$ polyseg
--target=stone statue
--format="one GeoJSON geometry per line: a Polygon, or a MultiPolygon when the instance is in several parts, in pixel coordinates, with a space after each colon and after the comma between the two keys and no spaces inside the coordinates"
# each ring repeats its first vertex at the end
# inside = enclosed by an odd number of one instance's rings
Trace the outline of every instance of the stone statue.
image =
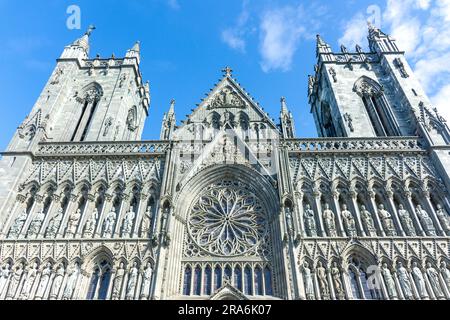
{"type": "Polygon", "coordinates": [[[115,300],[119,300],[121,295],[121,292],[122,284],[125,272],[124,268],[124,264],[125,263],[121,262],[117,271],[115,275],[112,292],[112,299],[115,300]]]}
{"type": "Polygon", "coordinates": [[[24,210],[15,220],[13,224],[10,229],[9,236],[9,238],[18,238],[27,219],[28,215],[28,214],[25,208],[24,210]]]}
{"type": "Polygon", "coordinates": [[[393,299],[397,299],[398,297],[395,285],[395,282],[390,270],[389,269],[387,263],[383,263],[382,268],[382,273],[386,286],[387,291],[390,298],[393,299]]]}
{"type": "Polygon", "coordinates": [[[293,222],[292,219],[291,208],[287,207],[284,208],[284,209],[286,220],[288,231],[291,234],[295,233],[294,232],[293,222]]]}
{"type": "Polygon", "coordinates": [[[2,267],[0,271],[0,297],[5,287],[8,282],[11,271],[11,266],[10,262],[6,262],[2,267]]]}
{"type": "Polygon", "coordinates": [[[140,237],[147,237],[149,236],[151,220],[151,207],[148,207],[146,211],[143,216],[141,224],[140,233],[140,237]]]}
{"type": "Polygon", "coordinates": [[[115,208],[111,208],[113,209],[106,215],[105,220],[103,224],[103,236],[106,237],[111,237],[113,234],[114,230],[113,230],[116,219],[116,213],[115,208]]]}
{"type": "Polygon", "coordinates": [[[443,209],[442,205],[438,204],[436,214],[440,222],[442,227],[447,234],[449,234],[450,232],[450,218],[448,214],[444,208],[443,209]]]}
{"type": "Polygon", "coordinates": [[[343,204],[341,214],[343,218],[344,224],[348,233],[349,236],[352,237],[356,237],[357,235],[355,220],[352,214],[348,209],[346,204],[343,204]]]}
{"type": "Polygon", "coordinates": [[[336,237],[337,235],[335,221],[334,213],[329,209],[329,205],[327,204],[325,204],[325,209],[323,213],[323,220],[326,228],[330,237],[336,237]]]}
{"type": "Polygon", "coordinates": [[[329,290],[327,276],[326,270],[323,266],[322,262],[319,261],[316,269],[318,278],[319,288],[323,299],[329,299],[329,290]]]}
{"type": "MultiPolygon", "coordinates": [[[[447,267],[447,265],[445,261],[442,261],[440,265],[440,271],[443,278],[446,284],[448,290],[450,291],[450,272],[447,267]]],[[[0,292],[1,294],[1,289],[0,292]]]]}
{"type": "Polygon", "coordinates": [[[414,298],[411,284],[409,276],[407,269],[403,266],[402,262],[398,262],[397,267],[397,273],[399,282],[404,294],[404,296],[407,300],[411,300],[414,298]]]}
{"type": "Polygon", "coordinates": [[[23,285],[21,293],[19,299],[23,300],[27,300],[28,299],[31,292],[31,290],[37,275],[37,267],[38,267],[37,263],[33,263],[32,268],[29,269],[25,276],[26,277],[23,285]]]}
{"type": "Polygon", "coordinates": [[[439,274],[437,270],[434,268],[430,262],[429,261],[426,265],[426,273],[428,277],[430,284],[431,287],[435,294],[438,299],[444,298],[444,294],[441,287],[439,278],[439,274]]]}
{"type": "Polygon", "coordinates": [[[21,262],[15,269],[10,279],[10,283],[6,297],[6,299],[10,300],[14,298],[20,282],[24,271],[24,267],[25,267],[23,262],[21,262]]]}
{"type": "Polygon", "coordinates": [[[51,219],[48,225],[46,233],[46,238],[53,238],[57,236],[60,225],[63,218],[63,209],[61,206],[56,213],[51,219]]]}
{"type": "Polygon", "coordinates": [[[333,281],[333,282],[335,289],[336,294],[339,300],[340,299],[344,299],[345,295],[344,289],[343,286],[341,279],[341,273],[338,266],[337,262],[333,262],[331,269],[331,274],[333,281]]]}
{"type": "Polygon", "coordinates": [[[126,299],[129,300],[133,300],[134,298],[136,286],[137,282],[138,274],[137,262],[134,262],[132,267],[129,272],[128,283],[126,293],[126,299]]]}
{"type": "Polygon", "coordinates": [[[309,204],[306,204],[304,215],[305,228],[307,232],[308,235],[312,237],[316,237],[317,235],[316,224],[314,212],[311,208],[309,204]]]}
{"type": "Polygon", "coordinates": [[[81,211],[82,210],[78,209],[70,215],[66,232],[67,237],[68,236],[73,236],[76,234],[76,230],[81,217],[81,211]]]}
{"type": "Polygon", "coordinates": [[[28,235],[30,238],[34,238],[37,237],[40,231],[42,225],[45,218],[45,214],[43,210],[42,210],[40,211],[39,211],[35,218],[31,221],[30,226],[28,231],[28,235]]]}
{"type": "Polygon", "coordinates": [[[425,280],[423,276],[423,274],[418,265],[415,261],[412,264],[412,274],[420,297],[422,298],[426,298],[428,297],[425,280]]]}
{"type": "Polygon", "coordinates": [[[432,220],[426,211],[422,209],[422,208],[419,204],[416,208],[416,212],[418,216],[427,235],[432,236],[436,236],[436,231],[432,220]]]}
{"type": "Polygon", "coordinates": [[[392,218],[391,214],[386,210],[384,209],[384,205],[380,204],[378,208],[378,213],[380,217],[381,221],[386,233],[386,235],[391,236],[397,236],[394,224],[392,218]]]}
{"type": "Polygon", "coordinates": [[[371,214],[366,208],[363,204],[362,206],[361,204],[360,211],[362,221],[366,228],[368,233],[371,237],[375,237],[377,236],[376,229],[374,223],[374,221],[371,214]]]}
{"type": "Polygon", "coordinates": [[[63,295],[63,300],[71,300],[75,289],[80,271],[79,263],[75,262],[73,266],[68,272],[68,277],[66,286],[63,295]]]}
{"type": "Polygon", "coordinates": [[[133,222],[135,218],[135,214],[133,206],[131,206],[129,212],[126,213],[124,218],[123,220],[122,233],[122,237],[131,237],[133,222]]]}
{"type": "Polygon", "coordinates": [[[303,266],[303,271],[305,288],[306,298],[309,300],[314,300],[314,291],[313,280],[310,268],[309,269],[309,265],[306,261],[303,266]]]}
{"type": "Polygon", "coordinates": [[[65,271],[64,266],[65,265],[61,264],[57,267],[50,292],[50,300],[54,300],[58,298],[58,296],[64,277],[65,271]]]}
{"type": "Polygon", "coordinates": [[[83,232],[84,237],[91,237],[94,235],[97,224],[99,214],[97,209],[95,209],[92,213],[90,217],[85,224],[84,233],[83,232]]]}
{"type": "Polygon", "coordinates": [[[41,277],[39,283],[38,288],[35,295],[35,299],[38,300],[42,299],[44,295],[48,285],[52,271],[51,268],[51,264],[52,263],[48,262],[45,267],[42,271],[41,273],[41,277]]]}
{"type": "Polygon", "coordinates": [[[141,293],[141,299],[148,299],[150,292],[150,288],[152,279],[153,271],[152,266],[150,262],[148,262],[146,267],[143,273],[143,281],[141,293]]]}
{"type": "Polygon", "coordinates": [[[402,204],[400,204],[398,210],[398,212],[399,218],[403,225],[403,227],[405,231],[408,236],[416,236],[416,233],[413,222],[408,212],[408,211],[405,210],[402,204]]]}

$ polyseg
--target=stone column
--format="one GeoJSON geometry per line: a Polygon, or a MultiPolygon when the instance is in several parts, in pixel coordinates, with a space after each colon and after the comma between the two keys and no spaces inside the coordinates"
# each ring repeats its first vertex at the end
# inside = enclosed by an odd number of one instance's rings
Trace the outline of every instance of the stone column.
{"type": "Polygon", "coordinates": [[[304,214],[303,209],[303,197],[304,197],[303,193],[299,192],[296,192],[294,195],[294,201],[297,203],[298,219],[293,219],[298,221],[297,222],[299,226],[300,233],[302,237],[306,237],[307,236],[304,223],[303,214],[304,214]]]}
{"type": "Polygon", "coordinates": [[[108,285],[107,294],[105,300],[111,300],[112,298],[112,291],[115,277],[116,273],[116,269],[114,268],[111,269],[111,273],[110,280],[108,285]]]}
{"type": "Polygon", "coordinates": [[[388,203],[390,210],[391,210],[394,222],[397,227],[397,231],[399,232],[401,236],[405,236],[406,235],[401,224],[400,220],[398,216],[397,209],[394,202],[394,194],[390,189],[386,190],[386,194],[388,198],[388,203]]]}
{"type": "Polygon", "coordinates": [[[350,193],[352,201],[351,201],[353,212],[355,213],[356,217],[357,226],[360,232],[360,235],[364,237],[366,236],[366,234],[363,226],[359,209],[357,202],[357,197],[358,195],[356,191],[355,190],[351,190],[350,193]]]}
{"type": "Polygon", "coordinates": [[[112,206],[112,204],[113,196],[109,194],[105,194],[105,201],[101,211],[98,218],[96,229],[94,237],[101,237],[101,236],[103,229],[103,224],[105,215],[111,210],[112,206]]]}
{"type": "Polygon", "coordinates": [[[321,195],[321,194],[319,191],[315,190],[313,194],[314,196],[314,200],[315,208],[314,208],[318,218],[319,226],[318,224],[319,229],[317,233],[320,237],[320,235],[323,237],[327,237],[326,230],[325,231],[322,215],[322,210],[320,201],[321,195]]]}
{"type": "Polygon", "coordinates": [[[437,234],[439,235],[446,236],[446,234],[442,227],[438,218],[435,210],[432,204],[430,199],[430,195],[429,191],[424,191],[422,195],[425,200],[425,203],[427,208],[430,213],[430,215],[436,227],[437,234]]]}
{"type": "Polygon", "coordinates": [[[341,210],[339,201],[339,197],[340,193],[336,190],[333,190],[332,193],[333,199],[333,203],[335,210],[335,214],[337,218],[337,225],[339,229],[339,232],[341,236],[346,237],[347,235],[345,229],[344,230],[341,214],[341,210]]]}
{"type": "Polygon", "coordinates": [[[417,233],[422,236],[426,236],[426,234],[423,229],[420,221],[418,217],[412,201],[412,194],[410,191],[406,191],[405,190],[404,195],[407,200],[407,204],[408,208],[411,213],[416,226],[418,232],[417,233]]]}
{"type": "Polygon", "coordinates": [[[331,274],[330,269],[331,268],[327,268],[326,270],[327,272],[327,276],[329,287],[330,294],[330,298],[331,300],[335,300],[337,299],[336,296],[334,289],[334,285],[331,274]]]}
{"type": "Polygon", "coordinates": [[[311,274],[313,278],[313,285],[315,294],[315,298],[316,300],[320,300],[322,299],[318,282],[316,270],[315,269],[311,269],[311,274]]]}
{"type": "Polygon", "coordinates": [[[26,197],[20,194],[16,196],[16,200],[12,209],[10,212],[8,217],[2,228],[1,233],[2,236],[5,237],[8,235],[10,227],[11,227],[14,222],[14,220],[17,216],[17,212],[19,212],[25,208],[25,205],[26,197]]]}
{"type": "Polygon", "coordinates": [[[405,296],[404,295],[403,290],[398,279],[397,269],[396,271],[394,268],[394,271],[392,273],[393,278],[395,283],[398,297],[399,300],[405,300],[405,296]]]}

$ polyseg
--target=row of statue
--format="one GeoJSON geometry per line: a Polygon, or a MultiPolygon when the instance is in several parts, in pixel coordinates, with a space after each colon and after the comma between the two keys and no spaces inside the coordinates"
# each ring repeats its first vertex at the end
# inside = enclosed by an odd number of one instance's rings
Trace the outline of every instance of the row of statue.
{"type": "MultiPolygon", "coordinates": [[[[60,208],[50,220],[46,229],[45,238],[56,238],[64,217],[64,209],[60,208]]],[[[116,210],[114,207],[105,215],[101,232],[101,236],[108,238],[113,237],[117,216],[116,210]]],[[[135,221],[136,215],[132,206],[129,210],[123,217],[121,229],[121,236],[127,238],[131,237],[133,233],[133,226],[135,221]]],[[[99,214],[98,209],[94,209],[83,227],[83,237],[88,238],[93,237],[96,232],[97,225],[99,221],[99,214]]],[[[28,230],[26,234],[28,238],[36,238],[39,234],[45,219],[46,215],[44,211],[40,211],[33,219],[30,223],[28,230]]],[[[67,237],[73,237],[77,232],[78,227],[82,217],[81,209],[78,209],[69,215],[65,235],[67,237]]],[[[28,218],[28,214],[25,210],[15,219],[9,231],[8,238],[18,238],[28,218]]],[[[150,232],[152,215],[151,214],[151,207],[148,207],[142,218],[139,234],[140,237],[148,237],[150,232]]]]}
{"type": "MultiPolygon", "coordinates": [[[[36,300],[47,299],[53,300],[60,299],[66,300],[75,299],[75,290],[80,284],[81,269],[79,263],[75,262],[66,272],[64,264],[59,263],[54,270],[50,262],[46,263],[43,269],[39,272],[38,263],[33,263],[28,269],[23,262],[11,269],[11,264],[7,261],[0,270],[0,297],[9,300],[15,299],[26,300],[31,298],[36,300]],[[40,277],[33,297],[31,297],[32,290],[40,272],[40,277]]],[[[137,262],[134,262],[128,273],[128,278],[126,284],[124,284],[124,279],[126,272],[124,268],[124,263],[122,262],[117,270],[113,281],[111,293],[111,299],[120,299],[123,291],[125,295],[125,299],[131,300],[135,299],[136,293],[142,299],[148,299],[149,295],[153,272],[152,266],[149,261],[143,271],[139,271],[137,262]],[[142,274],[141,289],[137,291],[138,279],[140,273],[142,274]]],[[[78,298],[84,298],[81,293],[78,298]]]]}
{"type": "MultiPolygon", "coordinates": [[[[397,236],[398,232],[391,213],[385,209],[384,204],[379,204],[377,212],[381,226],[378,228],[383,230],[387,236],[397,236]]],[[[323,223],[324,231],[328,237],[337,237],[338,233],[336,225],[335,213],[330,209],[329,204],[325,204],[323,212],[321,216],[323,223]]],[[[437,234],[435,226],[428,212],[419,205],[416,208],[416,213],[418,218],[417,225],[423,228],[426,235],[431,236],[436,236],[437,234]]],[[[404,231],[407,236],[418,236],[414,222],[409,213],[401,203],[397,211],[400,222],[404,231]]],[[[363,229],[367,236],[377,237],[377,229],[372,214],[368,211],[364,205],[361,205],[359,210],[363,229]]],[[[345,203],[342,207],[341,214],[343,225],[348,236],[355,238],[358,234],[355,217],[348,209],[345,203]]],[[[310,205],[306,204],[304,212],[304,223],[307,235],[313,237],[318,237],[318,231],[315,214],[310,205]]],[[[450,217],[444,208],[440,205],[437,206],[436,214],[445,233],[450,235],[450,217]]]]}
{"type": "MultiPolygon", "coordinates": [[[[410,271],[404,266],[402,262],[397,262],[397,268],[393,271],[389,268],[387,263],[383,263],[381,268],[375,267],[374,277],[372,282],[368,278],[366,282],[367,290],[373,290],[378,292],[382,292],[382,281],[385,287],[388,298],[395,300],[400,298],[400,290],[404,299],[408,300],[419,299],[429,299],[433,297],[437,299],[443,299],[450,298],[450,272],[445,261],[441,261],[439,270],[435,269],[430,262],[426,262],[426,267],[423,272],[415,260],[411,265],[410,271]]],[[[348,272],[343,272],[336,262],[334,261],[328,271],[319,260],[314,271],[307,262],[303,262],[302,271],[306,298],[309,300],[317,299],[315,291],[316,286],[323,300],[331,299],[330,288],[334,290],[336,298],[340,300],[345,299],[344,274],[348,277],[348,272]],[[317,285],[314,285],[315,276],[317,280],[317,285]]],[[[349,281],[358,281],[349,277],[349,281]]],[[[383,299],[380,293],[377,299],[383,299]]]]}

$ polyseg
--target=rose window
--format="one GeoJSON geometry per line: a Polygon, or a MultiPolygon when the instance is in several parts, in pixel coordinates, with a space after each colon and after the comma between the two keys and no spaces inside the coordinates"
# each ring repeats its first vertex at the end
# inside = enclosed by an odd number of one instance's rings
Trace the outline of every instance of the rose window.
{"type": "Polygon", "coordinates": [[[267,230],[266,214],[258,198],[253,191],[246,186],[239,182],[233,181],[225,181],[209,186],[202,190],[199,197],[193,203],[188,222],[190,235],[195,243],[204,250],[212,254],[223,256],[236,256],[241,255],[256,248],[260,242],[264,237],[267,230]]]}

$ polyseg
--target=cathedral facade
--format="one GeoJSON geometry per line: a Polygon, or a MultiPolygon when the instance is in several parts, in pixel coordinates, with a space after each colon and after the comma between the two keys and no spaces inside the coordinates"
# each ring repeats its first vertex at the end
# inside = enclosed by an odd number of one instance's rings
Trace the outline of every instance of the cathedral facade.
{"type": "Polygon", "coordinates": [[[348,300],[377,299],[395,300],[450,299],[450,155],[450,132],[446,122],[433,107],[394,40],[379,29],[369,27],[369,51],[365,53],[358,45],[353,53],[344,47],[337,53],[318,35],[317,40],[317,62],[314,75],[309,77],[308,97],[320,139],[296,138],[294,122],[285,99],[281,99],[279,122],[275,122],[239,84],[227,66],[220,80],[186,119],[177,125],[173,100],[162,122],[160,141],[142,141],[141,137],[150,102],[150,89],[140,73],[140,46],[138,42],[121,58],[89,58],[89,41],[93,28],[64,49],[50,78],[30,113],[16,131],[0,162],[0,299],[44,300],[75,299],[95,300],[222,299],[348,300]]]}

